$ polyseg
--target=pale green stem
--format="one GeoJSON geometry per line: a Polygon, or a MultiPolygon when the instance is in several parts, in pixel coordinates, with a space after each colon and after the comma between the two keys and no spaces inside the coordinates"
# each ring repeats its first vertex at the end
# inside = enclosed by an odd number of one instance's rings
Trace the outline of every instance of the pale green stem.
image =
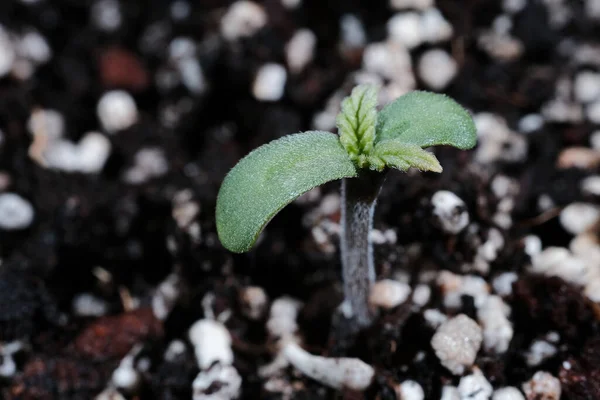
{"type": "Polygon", "coordinates": [[[375,270],[374,266],[372,244],[369,233],[371,231],[376,200],[385,176],[384,172],[360,171],[358,178],[342,179],[342,196],[341,239],[340,243],[345,301],[351,306],[353,318],[360,327],[366,327],[371,324],[375,316],[369,306],[368,298],[370,289],[375,280],[375,270]]]}

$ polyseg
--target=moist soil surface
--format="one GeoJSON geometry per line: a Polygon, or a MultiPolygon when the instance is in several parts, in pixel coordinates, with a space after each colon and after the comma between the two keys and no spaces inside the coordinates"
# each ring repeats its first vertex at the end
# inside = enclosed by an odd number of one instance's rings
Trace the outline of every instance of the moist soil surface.
{"type": "MultiPolygon", "coordinates": [[[[371,328],[343,340],[342,324],[332,337],[331,321],[342,298],[337,234],[315,235],[315,228],[339,223],[339,212],[323,205],[338,198],[339,182],[330,183],[281,211],[268,226],[255,249],[239,256],[222,249],[216,234],[213,212],[220,182],[236,161],[255,147],[281,136],[314,128],[313,120],[334,93],[349,94],[367,46],[386,40],[388,20],[396,13],[386,1],[302,1],[292,10],[278,0],[259,1],[268,22],[246,38],[224,39],[220,23],[232,2],[221,0],[190,2],[147,1],[3,0],[0,4],[0,24],[15,37],[33,29],[45,39],[53,54],[45,62],[16,65],[0,81],[0,192],[19,194],[33,205],[34,220],[22,229],[0,229],[0,342],[24,344],[12,357],[15,369],[1,378],[0,386],[5,399],[91,399],[104,390],[122,359],[132,353],[140,381],[135,389],[120,391],[126,399],[192,399],[192,382],[199,372],[187,330],[210,311],[223,320],[232,337],[235,368],[242,378],[240,399],[399,399],[399,385],[409,379],[420,383],[426,399],[438,399],[444,385],[458,385],[460,379],[442,366],[430,344],[435,328],[425,319],[424,310],[435,309],[448,316],[464,313],[477,321],[477,306],[473,296],[465,293],[457,307],[448,307],[436,278],[441,270],[482,276],[491,286],[494,277],[512,271],[517,279],[502,297],[509,308],[514,335],[506,352],[481,349],[474,364],[494,387],[520,387],[538,371],[547,371],[560,380],[563,399],[600,399],[600,368],[599,309],[577,284],[556,276],[531,273],[526,237],[535,234],[544,246],[568,247],[574,236],[560,222],[560,210],[574,202],[598,203],[598,196],[581,190],[581,181],[597,173],[600,161],[557,163],[566,148],[591,147],[595,124],[587,115],[567,121],[542,112],[557,95],[561,80],[567,82],[560,95],[579,106],[569,85],[581,70],[597,71],[600,24],[581,1],[564,2],[566,22],[555,24],[551,2],[529,0],[522,9],[508,15],[500,1],[437,1],[435,5],[454,29],[451,39],[436,44],[424,43],[410,49],[417,89],[430,89],[416,69],[418,57],[433,48],[442,48],[457,61],[456,77],[442,90],[474,113],[494,113],[519,140],[499,142],[498,156],[477,158],[486,138],[472,151],[437,148],[443,174],[389,172],[377,205],[374,229],[391,234],[374,247],[378,277],[430,286],[431,296],[424,306],[415,306],[410,300],[381,312],[371,328]],[[275,345],[267,330],[268,308],[257,318],[249,318],[242,292],[248,286],[262,287],[271,301],[286,295],[304,302],[297,320],[303,348],[318,355],[358,357],[375,368],[375,380],[364,393],[332,390],[288,367],[280,372],[277,390],[257,370],[273,359],[275,345]],[[64,137],[76,143],[87,131],[101,131],[111,142],[111,153],[100,172],[89,174],[48,168],[32,158],[30,147],[34,138],[27,124],[33,112],[56,109],[64,119],[64,137]],[[288,73],[284,95],[277,101],[258,101],[252,91],[256,71],[268,61],[286,65],[285,45],[299,28],[310,28],[317,38],[313,59],[298,73],[288,73]],[[116,88],[132,94],[138,109],[138,122],[113,134],[103,129],[95,108],[103,93],[116,88]],[[450,190],[463,200],[470,226],[456,235],[445,233],[433,212],[432,197],[438,190],[450,190]],[[197,44],[192,58],[198,60],[206,83],[197,92],[179,78],[176,62],[167,54],[171,41],[184,36],[197,44]],[[519,55],[500,58],[481,48],[481,39],[503,13],[512,23],[507,34],[521,45],[519,55]],[[142,149],[158,149],[169,168],[136,183],[124,178],[142,149]],[[158,318],[151,302],[159,285],[170,276],[180,280],[166,318],[158,318]],[[363,45],[341,46],[340,19],[349,13],[360,18],[365,35],[363,45]],[[499,224],[496,214],[504,197],[494,192],[492,182],[499,176],[511,178],[516,190],[507,213],[511,222],[499,224]],[[530,346],[550,332],[558,334],[554,352],[534,366],[526,361],[530,346]],[[499,232],[502,240],[486,268],[467,270],[492,232],[499,232]],[[103,8],[116,6],[122,21],[109,30],[96,21],[103,8]],[[526,133],[518,129],[522,116],[540,113],[545,121],[526,133]],[[588,45],[597,56],[576,63],[575,52],[588,45]],[[186,347],[174,357],[165,357],[166,349],[177,339],[186,347]],[[78,304],[82,294],[94,296],[96,307],[78,304]],[[213,297],[209,307],[202,306],[207,294],[213,297]]],[[[217,381],[206,393],[219,391],[217,381]]]]}

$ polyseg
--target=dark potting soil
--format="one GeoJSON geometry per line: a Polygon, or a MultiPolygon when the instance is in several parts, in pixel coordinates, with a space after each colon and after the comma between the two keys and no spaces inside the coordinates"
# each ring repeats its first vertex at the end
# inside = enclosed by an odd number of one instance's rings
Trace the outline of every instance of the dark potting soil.
{"type": "MultiPolygon", "coordinates": [[[[303,217],[315,210],[326,195],[338,192],[340,183],[326,184],[313,201],[289,205],[271,222],[255,251],[235,256],[220,247],[214,225],[214,208],[220,181],[238,159],[257,146],[290,133],[311,129],[313,117],[341,87],[347,94],[352,73],[361,68],[363,48],[341,52],[339,21],[344,14],[358,15],[364,26],[367,44],[385,40],[387,20],[394,14],[387,1],[304,1],[291,11],[278,0],[261,1],[269,22],[251,36],[228,42],[219,35],[220,21],[232,1],[176,2],[190,9],[182,20],[172,17],[173,1],[4,0],[0,2],[0,25],[16,35],[35,28],[48,42],[53,55],[24,80],[12,74],[0,78],[0,182],[0,192],[14,192],[31,202],[36,216],[27,229],[0,230],[0,343],[22,341],[27,344],[13,355],[17,372],[1,379],[0,386],[6,399],[90,399],[105,389],[120,361],[138,345],[135,358],[142,381],[133,393],[122,392],[126,399],[190,399],[198,368],[188,336],[189,327],[206,314],[201,302],[207,293],[214,293],[213,312],[232,312],[225,324],[233,337],[234,365],[242,378],[241,399],[399,399],[398,384],[408,379],[419,382],[427,399],[439,399],[443,385],[457,385],[460,379],[442,366],[430,344],[435,330],[409,302],[382,312],[372,327],[345,341],[331,340],[331,320],[342,298],[339,257],[317,245],[303,217]],[[257,369],[272,360],[274,345],[267,332],[265,315],[253,321],[244,314],[240,291],[248,285],[262,287],[271,299],[287,295],[305,302],[297,320],[304,347],[313,354],[358,357],[376,369],[375,381],[364,393],[336,392],[288,368],[281,375],[289,392],[267,391],[257,369]],[[95,108],[104,91],[123,88],[133,96],[139,110],[138,123],[109,137],[113,150],[100,174],[64,173],[38,165],[27,153],[33,138],[26,125],[34,109],[55,109],[65,118],[65,137],[76,142],[87,132],[102,129],[95,108]],[[256,70],[267,61],[285,64],[285,46],[298,28],[312,29],[317,39],[314,58],[301,73],[288,76],[284,96],[277,102],[258,101],[251,93],[256,70]],[[168,45],[177,37],[189,37],[198,44],[194,58],[199,59],[208,88],[196,95],[183,83],[165,86],[157,76],[177,68],[168,56],[168,45]],[[159,148],[164,154],[169,171],[137,185],[125,182],[122,175],[135,164],[135,154],[142,148],[159,148]],[[150,305],[155,288],[171,273],[183,278],[178,299],[164,322],[155,316],[150,305]],[[123,21],[111,32],[93,25],[91,15],[110,2],[118,5],[123,21]],[[82,293],[92,294],[106,306],[101,316],[83,316],[73,311],[73,300],[82,293]],[[175,199],[183,190],[200,212],[183,225],[174,218],[175,199]],[[178,338],[186,348],[174,358],[163,357],[167,347],[178,338]]],[[[557,168],[557,157],[566,147],[587,146],[596,127],[590,120],[574,123],[549,121],[526,136],[527,156],[515,162],[501,159],[475,163],[475,151],[435,150],[445,170],[441,175],[389,173],[378,203],[374,228],[395,230],[397,239],[375,247],[379,278],[391,277],[399,271],[414,286],[424,271],[462,273],[461,265],[473,262],[480,245],[498,228],[504,242],[485,277],[488,281],[504,272],[517,272],[518,279],[504,301],[510,306],[514,335],[506,352],[480,351],[475,363],[494,387],[520,386],[540,369],[560,378],[563,400],[600,399],[600,341],[598,337],[600,309],[576,286],[561,279],[531,274],[523,237],[535,233],[545,246],[567,246],[573,236],[560,224],[555,210],[579,200],[598,204],[598,198],[580,192],[581,180],[598,172],[598,162],[587,168],[557,168]],[[452,191],[464,201],[477,234],[445,235],[433,219],[430,199],[439,189],[452,191]],[[514,178],[519,187],[508,227],[499,227],[494,216],[500,200],[492,193],[491,182],[498,174],[514,178]],[[533,342],[551,331],[560,337],[556,352],[538,365],[528,365],[524,357],[533,342]],[[540,196],[551,198],[554,208],[544,215],[538,207],[540,196]],[[419,252],[410,252],[410,244],[419,244],[419,252]]],[[[444,91],[475,113],[487,112],[502,116],[513,131],[524,114],[538,113],[555,95],[556,81],[585,67],[598,70],[599,65],[577,65],[560,51],[561,46],[599,45],[600,23],[585,11],[583,1],[563,2],[572,19],[560,27],[552,27],[549,2],[531,1],[513,16],[511,34],[523,44],[522,56],[499,61],[481,49],[477,40],[503,11],[501,1],[467,1],[437,0],[436,5],[454,29],[453,39],[439,45],[458,60],[458,74],[444,91]]],[[[459,309],[446,309],[442,290],[432,283],[433,294],[426,308],[478,318],[474,299],[466,294],[459,309]]],[[[423,44],[410,51],[415,60],[434,45],[423,44]]],[[[337,223],[339,216],[335,213],[322,217],[337,223]]],[[[417,76],[418,88],[427,88],[421,76],[417,76]]]]}

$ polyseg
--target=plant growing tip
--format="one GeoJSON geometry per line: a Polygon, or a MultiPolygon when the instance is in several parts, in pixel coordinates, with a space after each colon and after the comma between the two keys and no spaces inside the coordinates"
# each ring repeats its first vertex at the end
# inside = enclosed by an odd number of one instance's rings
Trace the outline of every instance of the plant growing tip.
{"type": "Polygon", "coordinates": [[[423,148],[438,145],[448,145],[463,149],[472,148],[476,143],[475,126],[468,112],[447,96],[427,92],[415,91],[404,95],[377,111],[377,88],[369,85],[358,85],[343,102],[337,119],[338,135],[320,131],[313,131],[286,136],[262,146],[247,155],[226,175],[219,192],[216,208],[216,222],[219,239],[226,248],[234,252],[244,252],[250,250],[265,226],[276,213],[299,196],[315,187],[330,181],[342,179],[342,214],[341,253],[346,300],[351,306],[358,325],[365,326],[371,324],[372,316],[367,303],[369,289],[375,278],[371,243],[369,237],[375,203],[386,169],[393,168],[403,171],[414,168],[424,171],[441,172],[442,168],[436,157],[423,148]]]}

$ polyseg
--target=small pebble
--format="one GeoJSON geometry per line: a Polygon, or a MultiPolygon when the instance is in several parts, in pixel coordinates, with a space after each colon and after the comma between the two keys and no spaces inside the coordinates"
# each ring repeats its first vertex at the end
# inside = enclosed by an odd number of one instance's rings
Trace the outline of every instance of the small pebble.
{"type": "Polygon", "coordinates": [[[461,378],[458,387],[461,400],[489,400],[493,392],[492,386],[479,369],[475,369],[474,373],[461,378]]]}
{"type": "Polygon", "coordinates": [[[573,89],[576,100],[582,103],[588,103],[594,101],[600,97],[600,74],[589,71],[582,71],[577,74],[574,80],[573,89]]]}
{"type": "Polygon", "coordinates": [[[119,131],[127,129],[135,124],[138,119],[138,110],[135,102],[132,96],[128,93],[122,90],[113,90],[105,93],[98,102],[97,109],[97,115],[104,129],[109,133],[115,133],[119,131]]]}
{"type": "Polygon", "coordinates": [[[17,230],[24,229],[30,226],[34,218],[34,210],[30,202],[17,194],[13,193],[0,193],[0,229],[7,230],[17,230]]]}
{"type": "Polygon", "coordinates": [[[525,398],[519,389],[512,387],[505,387],[498,389],[493,393],[492,400],[525,400],[525,398]]]}
{"type": "Polygon", "coordinates": [[[7,33],[1,24],[0,27],[0,77],[3,77],[11,72],[13,68],[13,64],[16,58],[16,53],[12,43],[9,36],[8,31],[7,33]]]}
{"type": "Polygon", "coordinates": [[[370,292],[369,301],[372,306],[379,307],[386,309],[391,309],[405,302],[410,297],[411,289],[409,285],[405,283],[389,279],[385,279],[375,282],[373,285],[370,292]]]}
{"type": "Polygon", "coordinates": [[[269,300],[265,292],[261,287],[255,286],[248,286],[241,289],[240,297],[242,304],[242,313],[250,319],[255,320],[261,319],[267,309],[269,300]]]}
{"type": "Polygon", "coordinates": [[[403,400],[424,400],[425,398],[423,389],[419,383],[412,380],[408,380],[401,383],[399,388],[400,398],[403,400]]]}
{"type": "Polygon", "coordinates": [[[485,32],[479,36],[478,45],[484,51],[491,57],[499,61],[513,61],[519,58],[522,54],[524,50],[524,46],[520,40],[509,35],[503,34],[499,34],[493,31],[485,32]]]}
{"type": "Polygon", "coordinates": [[[259,68],[253,84],[252,93],[257,100],[264,101],[279,101],[284,95],[287,78],[287,73],[285,69],[282,65],[274,63],[268,63],[259,68]]]}
{"type": "Polygon", "coordinates": [[[286,45],[285,49],[286,55],[286,62],[291,72],[295,74],[300,73],[312,60],[314,56],[314,51],[317,41],[316,35],[309,29],[301,29],[296,31],[290,40],[286,45]]]}
{"type": "Polygon", "coordinates": [[[456,75],[458,71],[457,63],[454,60],[446,51],[439,49],[427,50],[421,57],[418,66],[419,76],[429,88],[439,91],[445,88],[452,80],[456,75]]]}
{"type": "Polygon", "coordinates": [[[600,165],[600,151],[584,147],[568,147],[563,149],[558,156],[557,165],[557,169],[567,169],[571,168],[588,169],[594,169],[600,165]]]}
{"type": "Polygon", "coordinates": [[[431,201],[433,208],[433,215],[437,217],[437,220],[445,232],[452,234],[459,234],[469,223],[469,215],[465,202],[452,192],[443,190],[437,192],[432,196],[431,201]]]}
{"type": "Polygon", "coordinates": [[[575,235],[585,232],[595,226],[600,220],[600,209],[597,205],[586,203],[577,202],[569,205],[561,211],[559,218],[561,224],[566,231],[575,235]]]}
{"type": "Polygon", "coordinates": [[[542,371],[537,371],[531,379],[523,384],[523,390],[526,396],[527,400],[559,400],[561,396],[561,385],[559,380],[548,372],[542,371]]]}
{"type": "Polygon", "coordinates": [[[434,350],[436,355],[440,360],[442,365],[455,375],[461,375],[465,370],[465,368],[472,366],[479,350],[483,339],[482,330],[476,322],[464,314],[461,314],[443,323],[437,330],[431,340],[431,345],[434,350]]]}
{"type": "Polygon", "coordinates": [[[267,24],[267,15],[262,6],[252,1],[241,0],[233,3],[229,8],[221,20],[221,33],[226,40],[233,40],[251,36],[267,24]]]}

